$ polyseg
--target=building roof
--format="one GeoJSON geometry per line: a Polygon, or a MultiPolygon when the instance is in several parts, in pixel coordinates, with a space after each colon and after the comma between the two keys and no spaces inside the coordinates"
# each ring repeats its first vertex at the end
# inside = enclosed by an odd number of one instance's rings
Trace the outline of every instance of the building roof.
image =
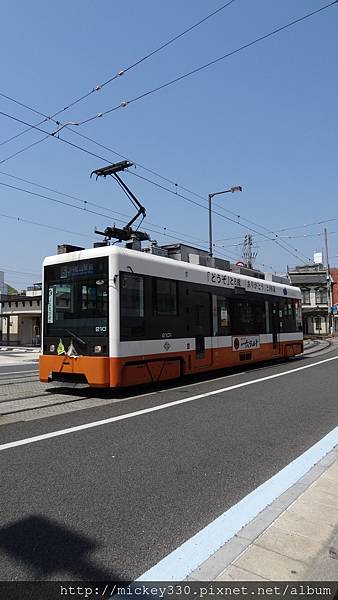
{"type": "Polygon", "coordinates": [[[289,276],[292,283],[297,285],[306,284],[321,284],[327,282],[327,276],[326,272],[320,272],[315,272],[301,273],[289,272],[289,276]]]}

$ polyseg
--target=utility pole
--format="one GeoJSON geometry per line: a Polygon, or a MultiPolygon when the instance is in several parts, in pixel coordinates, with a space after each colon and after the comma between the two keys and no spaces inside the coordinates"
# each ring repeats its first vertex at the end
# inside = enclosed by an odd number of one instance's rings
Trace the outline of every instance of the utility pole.
{"type": "Polygon", "coordinates": [[[328,315],[329,331],[332,336],[333,331],[332,322],[332,289],[330,269],[329,261],[328,240],[327,229],[325,226],[324,231],[325,248],[326,260],[327,272],[326,276],[327,282],[327,287],[328,309],[328,315]]]}
{"type": "Polygon", "coordinates": [[[244,240],[242,255],[243,258],[245,263],[246,263],[248,268],[252,269],[254,260],[257,256],[257,251],[253,251],[253,238],[251,234],[246,234],[244,240]]]}

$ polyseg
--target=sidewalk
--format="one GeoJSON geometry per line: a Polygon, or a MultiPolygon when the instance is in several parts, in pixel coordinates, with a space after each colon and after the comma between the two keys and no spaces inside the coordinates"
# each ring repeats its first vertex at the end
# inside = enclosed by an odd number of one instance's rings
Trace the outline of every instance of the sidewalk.
{"type": "Polygon", "coordinates": [[[338,581],[338,447],[336,447],[293,486],[268,507],[188,577],[190,581],[316,581],[338,581]]]}

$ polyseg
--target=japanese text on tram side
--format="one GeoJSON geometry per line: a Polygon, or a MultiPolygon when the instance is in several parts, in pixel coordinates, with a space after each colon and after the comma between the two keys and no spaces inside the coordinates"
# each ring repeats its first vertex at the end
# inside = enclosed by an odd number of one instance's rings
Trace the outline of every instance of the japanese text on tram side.
{"type": "Polygon", "coordinates": [[[214,273],[207,271],[207,278],[208,282],[213,283],[227,287],[242,287],[246,289],[265,292],[270,292],[274,293],[276,291],[276,287],[273,285],[268,283],[264,283],[260,281],[243,280],[234,276],[226,275],[222,275],[219,273],[214,273]]]}

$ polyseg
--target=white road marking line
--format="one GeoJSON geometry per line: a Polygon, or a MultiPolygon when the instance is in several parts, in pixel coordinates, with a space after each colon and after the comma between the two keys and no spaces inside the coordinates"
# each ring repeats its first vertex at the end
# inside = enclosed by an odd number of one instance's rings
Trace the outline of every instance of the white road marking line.
{"type": "Polygon", "coordinates": [[[197,400],[237,389],[265,381],[295,373],[307,369],[335,360],[338,360],[337,356],[314,363],[279,373],[219,389],[175,401],[129,413],[81,425],[36,436],[7,443],[0,445],[0,451],[19,446],[21,446],[56,437],[96,427],[115,422],[126,420],[135,417],[169,408],[197,400]]]}
{"type": "Polygon", "coordinates": [[[271,503],[300,479],[321,459],[338,444],[338,426],[321,440],[264,483],[250,493],[239,502],[221,515],[150,569],[139,577],[136,581],[183,581],[196,569],[218,550],[271,503]]]}

